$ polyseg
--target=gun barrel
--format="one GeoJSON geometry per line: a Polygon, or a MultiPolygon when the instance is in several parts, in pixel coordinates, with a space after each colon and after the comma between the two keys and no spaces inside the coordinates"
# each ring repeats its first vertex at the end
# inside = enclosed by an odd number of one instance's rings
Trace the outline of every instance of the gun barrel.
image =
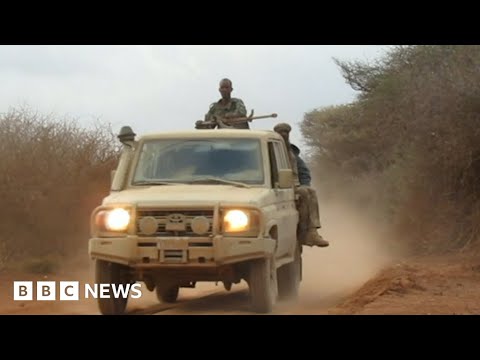
{"type": "Polygon", "coordinates": [[[274,113],[273,114],[267,115],[258,116],[248,117],[235,118],[231,119],[226,119],[226,122],[230,124],[238,123],[243,122],[250,121],[258,119],[272,118],[276,118],[278,114],[274,113]]]}
{"type": "Polygon", "coordinates": [[[277,114],[276,113],[272,113],[274,114],[260,116],[256,116],[249,118],[253,120],[254,119],[272,118],[276,118],[277,116],[277,114]]]}

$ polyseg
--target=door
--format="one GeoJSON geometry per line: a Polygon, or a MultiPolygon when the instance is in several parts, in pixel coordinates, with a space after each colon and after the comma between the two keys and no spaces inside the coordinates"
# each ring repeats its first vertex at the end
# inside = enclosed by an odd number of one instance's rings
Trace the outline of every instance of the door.
{"type": "Polygon", "coordinates": [[[284,143],[275,140],[269,142],[269,153],[271,169],[271,185],[275,195],[276,212],[278,231],[278,238],[277,257],[292,252],[293,246],[296,242],[296,233],[298,220],[298,216],[296,211],[294,190],[292,188],[286,189],[281,189],[277,187],[278,179],[278,171],[282,169],[291,169],[290,164],[284,143]]]}

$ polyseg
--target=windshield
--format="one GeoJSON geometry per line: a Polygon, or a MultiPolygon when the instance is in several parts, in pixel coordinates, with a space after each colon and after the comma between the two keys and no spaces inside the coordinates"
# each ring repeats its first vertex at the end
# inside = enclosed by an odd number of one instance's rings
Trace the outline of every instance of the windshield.
{"type": "Polygon", "coordinates": [[[225,182],[219,181],[209,182],[219,184],[229,181],[247,184],[264,184],[263,166],[260,141],[256,139],[227,139],[215,138],[213,139],[197,139],[193,140],[177,139],[166,139],[146,141],[140,150],[140,154],[133,178],[132,185],[175,183],[201,183],[202,179],[209,179],[226,180],[225,182]]]}

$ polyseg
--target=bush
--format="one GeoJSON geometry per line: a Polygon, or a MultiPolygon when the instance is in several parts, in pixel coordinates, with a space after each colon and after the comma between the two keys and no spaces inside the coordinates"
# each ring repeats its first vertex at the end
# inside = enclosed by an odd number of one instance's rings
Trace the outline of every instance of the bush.
{"type": "Polygon", "coordinates": [[[302,123],[302,133],[313,150],[312,161],[321,171],[323,193],[339,191],[332,186],[339,184],[342,193],[350,192],[355,201],[363,201],[382,210],[387,221],[397,228],[403,239],[412,245],[412,249],[422,251],[435,251],[460,248],[477,242],[479,238],[480,202],[480,125],[480,45],[398,46],[373,64],[336,61],[348,83],[359,92],[357,100],[352,104],[315,110],[306,114],[302,123]],[[355,190],[367,179],[375,188],[366,199],[355,190]]]}
{"type": "Polygon", "coordinates": [[[108,125],[97,124],[91,129],[82,128],[72,119],[59,119],[52,115],[42,115],[27,109],[14,109],[0,116],[0,151],[2,158],[0,165],[0,196],[2,203],[0,210],[0,243],[3,254],[8,254],[10,258],[22,256],[43,256],[53,252],[63,255],[69,255],[80,249],[85,252],[89,235],[89,219],[91,211],[109,191],[110,171],[116,166],[119,151],[113,134],[108,125]]]}

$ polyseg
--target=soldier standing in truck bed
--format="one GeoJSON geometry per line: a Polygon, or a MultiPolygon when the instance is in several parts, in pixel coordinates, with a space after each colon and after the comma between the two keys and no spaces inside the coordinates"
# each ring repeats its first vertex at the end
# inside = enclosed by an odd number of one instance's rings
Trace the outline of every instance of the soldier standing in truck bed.
{"type": "MultiPolygon", "coordinates": [[[[221,95],[221,99],[211,105],[208,112],[205,116],[205,121],[200,120],[196,122],[196,128],[200,128],[203,129],[208,128],[212,129],[219,125],[217,121],[223,119],[228,121],[229,118],[247,117],[247,112],[244,103],[241,99],[231,97],[231,93],[233,89],[231,80],[225,78],[220,81],[219,86],[219,91],[221,95]]],[[[249,125],[247,121],[239,123],[237,123],[230,126],[237,129],[250,129],[249,125]]]]}

